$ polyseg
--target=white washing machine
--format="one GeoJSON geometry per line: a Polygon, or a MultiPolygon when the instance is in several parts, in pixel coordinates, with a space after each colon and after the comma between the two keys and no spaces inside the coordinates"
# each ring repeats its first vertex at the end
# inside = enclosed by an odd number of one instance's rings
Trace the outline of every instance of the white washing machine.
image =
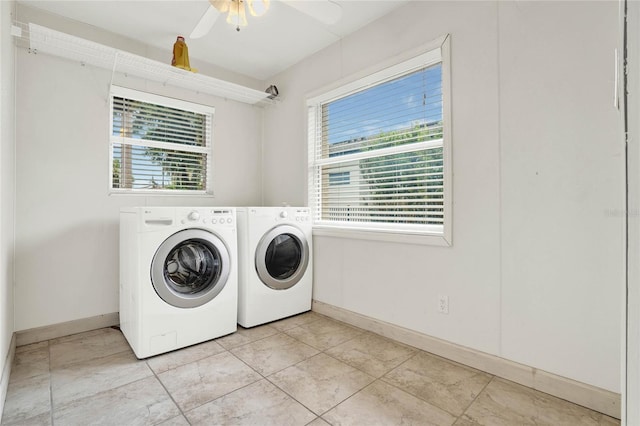
{"type": "Polygon", "coordinates": [[[237,328],[237,233],[235,208],[142,207],[138,208],[122,208],[120,214],[120,327],[136,356],[140,359],[192,345],[235,332],[237,328]]]}
{"type": "Polygon", "coordinates": [[[237,208],[238,226],[239,278],[238,315],[238,324],[244,327],[251,327],[311,310],[313,273],[312,268],[312,230],[310,210],[306,208],[284,207],[247,207],[237,208]]]}

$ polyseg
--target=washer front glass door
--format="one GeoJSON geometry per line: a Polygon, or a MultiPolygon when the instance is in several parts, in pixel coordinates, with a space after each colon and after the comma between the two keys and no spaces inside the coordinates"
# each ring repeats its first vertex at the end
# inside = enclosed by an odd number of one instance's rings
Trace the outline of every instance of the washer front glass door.
{"type": "Polygon", "coordinates": [[[280,225],[267,232],[260,241],[256,249],[256,270],[261,281],[270,288],[278,290],[287,289],[295,285],[303,277],[306,270],[309,258],[309,247],[305,236],[297,227],[286,225],[280,225]]]}
{"type": "Polygon", "coordinates": [[[166,302],[174,306],[184,308],[193,308],[207,303],[222,291],[227,281],[230,270],[230,263],[229,253],[224,243],[215,235],[207,231],[199,229],[187,229],[172,235],[163,242],[156,252],[151,265],[151,280],[156,293],[166,302]]]}

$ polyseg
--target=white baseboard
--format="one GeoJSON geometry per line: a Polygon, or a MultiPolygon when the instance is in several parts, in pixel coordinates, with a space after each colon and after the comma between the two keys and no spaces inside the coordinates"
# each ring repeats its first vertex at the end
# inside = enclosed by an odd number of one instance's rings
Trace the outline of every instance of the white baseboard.
{"type": "Polygon", "coordinates": [[[21,346],[79,333],[93,330],[101,328],[115,326],[119,325],[119,312],[106,314],[60,323],[16,332],[17,339],[15,345],[21,346]]]}
{"type": "Polygon", "coordinates": [[[12,365],[14,360],[16,345],[16,335],[17,334],[13,333],[12,338],[10,344],[9,350],[6,357],[0,380],[0,420],[2,417],[3,411],[8,389],[9,382],[11,371],[12,365]]]}
{"type": "Polygon", "coordinates": [[[520,384],[594,410],[615,418],[620,419],[621,415],[621,398],[620,394],[586,384],[492,355],[426,335],[331,305],[313,300],[312,310],[327,316],[406,344],[520,384]]]}

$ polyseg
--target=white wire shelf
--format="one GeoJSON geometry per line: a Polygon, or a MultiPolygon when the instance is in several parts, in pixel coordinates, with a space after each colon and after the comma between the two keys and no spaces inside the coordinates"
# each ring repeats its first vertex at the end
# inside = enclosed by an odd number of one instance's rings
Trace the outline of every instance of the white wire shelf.
{"type": "Polygon", "coordinates": [[[268,104],[273,102],[269,97],[268,93],[246,87],[233,83],[185,70],[131,53],[117,49],[35,24],[14,22],[11,32],[16,39],[18,46],[27,48],[34,53],[44,53],[110,70],[114,73],[120,73],[174,86],[250,104],[268,104]]]}

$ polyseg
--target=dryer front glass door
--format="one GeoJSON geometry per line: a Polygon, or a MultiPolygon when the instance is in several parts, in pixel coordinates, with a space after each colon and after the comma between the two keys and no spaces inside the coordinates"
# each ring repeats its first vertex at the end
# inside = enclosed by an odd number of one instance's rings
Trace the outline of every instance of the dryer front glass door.
{"type": "Polygon", "coordinates": [[[302,257],[303,248],[300,240],[293,235],[289,234],[280,234],[271,240],[267,248],[265,256],[265,265],[269,275],[279,280],[284,280],[290,278],[298,270],[302,257]]]}
{"type": "Polygon", "coordinates": [[[278,290],[290,288],[300,281],[306,271],[309,258],[309,247],[305,236],[296,226],[282,225],[272,229],[263,236],[256,249],[256,270],[262,282],[270,288],[278,290]]]}
{"type": "Polygon", "coordinates": [[[157,294],[166,302],[176,307],[187,308],[197,307],[210,301],[224,288],[230,272],[229,253],[225,245],[218,237],[211,233],[200,229],[188,229],[172,235],[161,244],[152,260],[151,271],[152,284],[157,294]]]}

